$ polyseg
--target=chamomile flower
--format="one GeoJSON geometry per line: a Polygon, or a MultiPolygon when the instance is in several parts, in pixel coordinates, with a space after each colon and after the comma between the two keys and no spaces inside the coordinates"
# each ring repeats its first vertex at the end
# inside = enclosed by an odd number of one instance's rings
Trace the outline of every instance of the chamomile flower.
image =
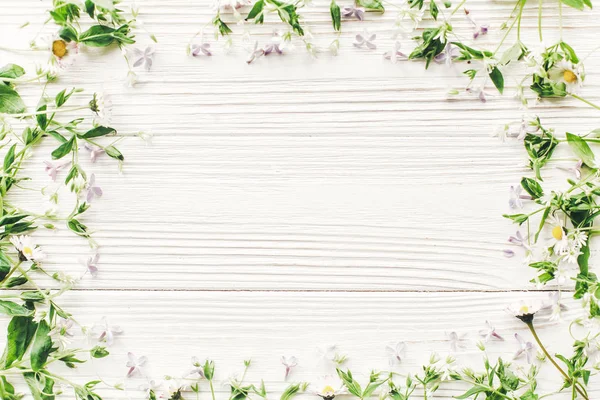
{"type": "Polygon", "coordinates": [[[79,52],[79,45],[74,41],[67,42],[58,35],[52,36],[49,44],[49,48],[51,55],[50,64],[58,65],[59,68],[64,69],[68,68],[74,63],[79,52]]]}
{"type": "Polygon", "coordinates": [[[24,235],[20,236],[11,236],[10,241],[18,252],[19,254],[19,258],[23,261],[31,261],[37,263],[41,261],[45,258],[45,255],[39,247],[33,241],[30,236],[24,235]]]}
{"type": "Polygon", "coordinates": [[[541,303],[537,301],[530,301],[528,302],[524,301],[520,301],[509,305],[506,310],[512,315],[526,323],[531,323],[535,315],[541,308],[541,303]]]}
{"type": "Polygon", "coordinates": [[[583,85],[584,76],[583,67],[581,64],[576,64],[564,60],[557,63],[547,72],[550,79],[556,82],[561,82],[565,84],[568,92],[577,92],[583,85]]]}
{"type": "Polygon", "coordinates": [[[325,400],[333,400],[336,396],[336,395],[344,393],[344,387],[343,383],[339,377],[335,376],[328,375],[321,378],[315,383],[313,393],[319,396],[325,400]]]}
{"type": "Polygon", "coordinates": [[[553,215],[548,218],[547,225],[550,231],[549,246],[553,248],[555,253],[559,254],[563,254],[567,252],[569,248],[569,242],[563,218],[559,216],[553,215]]]}

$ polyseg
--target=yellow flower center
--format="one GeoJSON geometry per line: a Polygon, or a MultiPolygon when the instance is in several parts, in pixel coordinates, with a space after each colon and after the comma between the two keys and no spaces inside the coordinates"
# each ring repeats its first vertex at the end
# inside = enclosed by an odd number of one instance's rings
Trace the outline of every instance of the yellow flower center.
{"type": "Polygon", "coordinates": [[[528,314],[529,312],[529,307],[527,305],[523,305],[519,310],[520,313],[524,314],[528,314]]]}
{"type": "Polygon", "coordinates": [[[578,78],[576,74],[573,71],[569,70],[565,70],[563,73],[563,77],[564,81],[570,84],[573,84],[577,82],[578,78]]]}
{"type": "Polygon", "coordinates": [[[33,254],[33,249],[30,247],[27,246],[23,247],[22,253],[27,257],[30,258],[33,254]]]}
{"type": "Polygon", "coordinates": [[[555,226],[552,230],[552,236],[557,240],[562,240],[563,236],[563,230],[561,226],[555,226]]]}
{"type": "Polygon", "coordinates": [[[329,393],[333,393],[334,391],[334,389],[330,386],[328,385],[323,388],[323,393],[325,394],[329,393]]]}
{"type": "Polygon", "coordinates": [[[56,57],[60,58],[64,57],[67,53],[67,45],[65,41],[63,40],[54,40],[52,44],[52,52],[56,57]]]}

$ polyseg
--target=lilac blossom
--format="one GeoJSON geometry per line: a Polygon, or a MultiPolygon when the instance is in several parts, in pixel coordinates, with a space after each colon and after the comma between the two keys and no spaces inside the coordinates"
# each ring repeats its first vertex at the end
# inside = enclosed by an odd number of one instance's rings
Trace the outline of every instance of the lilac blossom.
{"type": "Polygon", "coordinates": [[[272,53],[283,54],[284,45],[284,41],[282,37],[278,32],[274,32],[271,39],[271,42],[263,47],[263,52],[265,56],[266,56],[272,53]]]}
{"type": "Polygon", "coordinates": [[[391,51],[384,53],[384,57],[385,59],[389,59],[393,64],[397,63],[398,60],[404,60],[408,59],[408,56],[404,53],[400,51],[401,45],[400,41],[396,41],[391,51]]]}
{"type": "Polygon", "coordinates": [[[476,96],[482,103],[486,103],[488,94],[484,91],[483,87],[474,88],[468,87],[465,90],[467,93],[476,96]]]}
{"type": "Polygon", "coordinates": [[[104,153],[106,153],[104,149],[98,146],[96,146],[86,142],[84,145],[85,150],[87,150],[90,154],[90,159],[92,163],[95,163],[98,157],[104,153]]]}
{"type": "Polygon", "coordinates": [[[248,54],[249,54],[248,58],[246,62],[250,64],[265,54],[265,53],[264,49],[259,49],[258,47],[258,43],[259,42],[255,41],[253,47],[248,50],[248,54]]]}
{"type": "Polygon", "coordinates": [[[514,356],[513,359],[517,359],[524,355],[526,356],[527,364],[531,364],[536,351],[535,346],[531,342],[527,342],[517,333],[515,333],[515,337],[518,342],[519,347],[514,356]]]}
{"type": "Polygon", "coordinates": [[[487,24],[483,25],[478,24],[472,17],[469,10],[465,9],[465,14],[467,19],[473,26],[473,38],[476,39],[480,36],[486,35],[488,33],[489,27],[487,24]]]}
{"type": "Polygon", "coordinates": [[[200,44],[193,44],[191,47],[191,55],[195,57],[199,56],[201,52],[203,55],[207,56],[212,56],[212,52],[210,50],[210,44],[205,42],[204,42],[200,44]]]}
{"type": "Polygon", "coordinates": [[[458,334],[457,332],[453,331],[446,334],[450,343],[451,350],[455,352],[466,347],[466,338],[467,334],[458,334]]]}
{"type": "Polygon", "coordinates": [[[127,377],[131,377],[138,373],[143,374],[143,367],[147,361],[147,357],[143,356],[137,358],[133,353],[129,352],[128,355],[128,361],[126,365],[129,369],[127,373],[127,377]]]}
{"type": "Polygon", "coordinates": [[[370,50],[376,49],[377,46],[372,42],[374,42],[376,38],[376,34],[374,33],[370,33],[366,30],[361,34],[357,34],[355,38],[355,43],[354,41],[353,45],[358,48],[362,48],[364,44],[370,50]]]}
{"type": "Polygon", "coordinates": [[[510,258],[514,257],[515,254],[513,250],[509,249],[503,249],[502,251],[504,256],[508,258],[510,258]]]}
{"type": "Polygon", "coordinates": [[[145,66],[146,71],[150,71],[151,67],[152,67],[154,54],[154,50],[152,46],[147,46],[143,51],[137,48],[133,48],[133,55],[134,59],[132,61],[134,67],[145,66]]]}
{"type": "Polygon", "coordinates": [[[97,263],[98,263],[99,258],[99,254],[97,253],[88,258],[85,263],[86,268],[86,272],[89,273],[92,277],[96,277],[98,273],[97,263]]]}
{"type": "Polygon", "coordinates": [[[107,346],[111,346],[113,344],[115,335],[119,335],[123,333],[123,330],[119,326],[113,325],[109,325],[107,318],[103,317],[100,322],[92,327],[92,333],[98,335],[98,341],[105,342],[107,346]]]}
{"type": "Polygon", "coordinates": [[[352,6],[342,7],[341,13],[344,18],[349,18],[356,17],[357,20],[361,21],[365,20],[364,19],[365,10],[362,8],[357,8],[352,6]]]}
{"type": "Polygon", "coordinates": [[[298,359],[294,356],[287,357],[282,355],[281,359],[281,363],[284,365],[285,369],[285,374],[284,379],[287,379],[292,370],[298,363],[298,359]]]}
{"type": "Polygon", "coordinates": [[[516,186],[516,187],[511,185],[510,190],[509,206],[513,209],[519,208],[523,208],[523,204],[522,200],[532,200],[532,196],[522,194],[523,190],[521,186],[516,186]]]}
{"type": "Polygon", "coordinates": [[[562,318],[562,312],[568,310],[568,307],[561,302],[561,296],[560,292],[550,292],[549,295],[548,301],[543,303],[541,310],[544,311],[549,311],[550,315],[549,320],[552,321],[560,321],[562,318]]]}
{"type": "Polygon", "coordinates": [[[386,346],[386,351],[389,358],[389,363],[391,367],[402,362],[406,355],[407,346],[405,342],[400,341],[390,345],[386,346]]]}
{"type": "Polygon", "coordinates": [[[199,374],[199,377],[204,378],[204,371],[203,366],[198,358],[199,357],[193,356],[191,359],[192,368],[189,373],[189,375],[199,374]]]}
{"type": "Polygon", "coordinates": [[[87,189],[86,200],[90,204],[94,198],[95,197],[101,197],[103,193],[101,188],[95,184],[95,174],[92,174],[89,181],[87,185],[87,189]]]}
{"type": "Polygon", "coordinates": [[[445,63],[447,66],[451,65],[453,60],[459,57],[461,53],[458,47],[448,43],[442,52],[434,57],[434,61],[439,64],[445,63]]]}
{"type": "Polygon", "coordinates": [[[479,331],[480,336],[484,337],[484,341],[487,343],[488,342],[493,338],[503,341],[504,339],[496,332],[496,328],[495,327],[491,322],[486,320],[486,324],[487,328],[479,331]]]}
{"type": "Polygon", "coordinates": [[[52,180],[55,181],[57,176],[58,172],[67,167],[70,165],[70,161],[62,163],[58,162],[57,163],[53,163],[49,161],[44,161],[45,167],[45,171],[52,180]]]}
{"type": "Polygon", "coordinates": [[[579,181],[581,178],[581,169],[583,165],[583,161],[582,160],[578,160],[572,167],[567,167],[569,168],[563,167],[558,167],[559,169],[572,173],[579,181]]]}

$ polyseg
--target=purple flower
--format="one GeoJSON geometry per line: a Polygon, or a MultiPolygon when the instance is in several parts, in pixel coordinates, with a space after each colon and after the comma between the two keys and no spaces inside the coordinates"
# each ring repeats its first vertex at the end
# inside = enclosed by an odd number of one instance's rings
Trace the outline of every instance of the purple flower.
{"type": "Polygon", "coordinates": [[[519,208],[523,208],[523,204],[522,200],[532,200],[532,197],[529,195],[525,195],[521,194],[523,190],[521,186],[516,186],[516,187],[511,185],[510,190],[509,206],[513,209],[519,208]]]}
{"type": "Polygon", "coordinates": [[[203,366],[198,357],[194,356],[191,359],[192,368],[189,373],[189,375],[191,375],[198,374],[200,378],[204,378],[204,371],[203,366]]]}
{"type": "Polygon", "coordinates": [[[504,249],[503,252],[504,256],[508,258],[510,258],[514,257],[515,254],[513,250],[508,249],[504,249]]]}
{"type": "Polygon", "coordinates": [[[207,56],[212,56],[212,52],[210,50],[210,44],[205,42],[204,43],[198,44],[193,44],[191,48],[191,55],[195,57],[200,55],[200,53],[201,53],[207,56]]]}
{"type": "Polygon", "coordinates": [[[526,356],[527,363],[531,364],[536,351],[534,346],[531,342],[527,342],[517,333],[515,333],[515,337],[519,344],[519,348],[515,354],[513,358],[517,359],[524,355],[526,356]]]}
{"type": "Polygon", "coordinates": [[[280,34],[278,32],[274,32],[270,43],[264,46],[263,50],[263,54],[266,56],[272,53],[273,52],[275,52],[279,54],[283,54],[284,43],[282,38],[280,34]]]}
{"type": "Polygon", "coordinates": [[[99,254],[97,253],[94,255],[89,257],[85,263],[87,271],[88,272],[89,272],[92,277],[96,277],[98,273],[97,263],[99,259],[99,254]]]}
{"type": "Polygon", "coordinates": [[[467,87],[466,89],[465,89],[467,93],[478,97],[478,98],[482,103],[486,103],[487,99],[487,95],[482,87],[476,88],[467,87]]]}
{"type": "Polygon", "coordinates": [[[485,25],[481,25],[476,22],[471,16],[469,11],[465,8],[465,12],[467,20],[473,25],[473,38],[476,39],[480,36],[485,35],[488,33],[489,26],[487,24],[485,25]]]}
{"type": "Polygon", "coordinates": [[[460,334],[460,336],[457,332],[453,331],[446,334],[450,343],[450,345],[451,349],[455,352],[466,347],[466,338],[467,334],[460,334]]]}
{"type": "Polygon", "coordinates": [[[357,8],[350,6],[346,7],[343,7],[341,11],[342,16],[346,18],[356,17],[357,20],[363,21],[365,12],[363,8],[357,8]]]}
{"type": "Polygon", "coordinates": [[[109,325],[107,318],[103,317],[100,322],[92,327],[92,333],[98,334],[98,341],[104,342],[109,346],[113,345],[115,335],[119,335],[123,333],[123,330],[119,326],[113,325],[109,325]]]}
{"type": "Polygon", "coordinates": [[[255,41],[253,47],[248,50],[248,54],[249,54],[248,58],[246,62],[250,64],[265,54],[265,52],[263,49],[259,49],[258,47],[258,43],[259,42],[255,41]]]}
{"type": "Polygon", "coordinates": [[[57,176],[57,173],[61,170],[69,166],[70,164],[70,160],[69,162],[59,163],[60,162],[54,163],[54,164],[49,161],[44,161],[45,167],[45,171],[52,180],[55,181],[57,176]]]}
{"type": "Polygon", "coordinates": [[[89,152],[90,152],[90,158],[92,162],[93,164],[101,154],[105,153],[105,150],[98,146],[93,145],[86,142],[83,147],[89,152]]]}
{"type": "Polygon", "coordinates": [[[128,361],[126,365],[129,369],[127,373],[127,377],[132,377],[137,373],[144,374],[142,369],[144,365],[145,365],[147,361],[147,357],[142,356],[138,358],[133,353],[129,352],[128,355],[128,361]]]}
{"type": "Polygon", "coordinates": [[[362,34],[357,34],[355,38],[355,43],[354,41],[353,45],[358,48],[362,48],[363,45],[372,50],[377,48],[375,47],[378,47],[373,43],[376,38],[376,34],[374,33],[372,34],[365,30],[362,34]]]}
{"type": "Polygon", "coordinates": [[[445,63],[447,66],[451,65],[453,60],[459,57],[461,53],[458,47],[448,43],[442,52],[434,57],[434,61],[439,64],[445,63]]]}
{"type": "Polygon", "coordinates": [[[407,346],[405,342],[400,341],[390,345],[386,345],[386,351],[388,354],[389,362],[390,366],[394,367],[393,366],[402,362],[406,355],[407,346]]]}
{"type": "Polygon", "coordinates": [[[87,189],[86,200],[90,204],[94,198],[95,197],[101,197],[103,193],[101,188],[95,184],[95,174],[92,174],[89,181],[87,185],[87,189]]]}
{"type": "Polygon", "coordinates": [[[575,175],[575,176],[579,181],[581,178],[581,169],[583,165],[583,161],[582,160],[578,160],[576,164],[571,167],[567,168],[563,167],[557,167],[561,170],[569,172],[575,175]]]}
{"type": "Polygon", "coordinates": [[[294,356],[287,357],[282,355],[281,359],[281,363],[284,365],[285,369],[285,374],[284,379],[287,379],[292,370],[296,365],[297,367],[298,362],[297,358],[294,356]]]}
{"type": "Polygon", "coordinates": [[[503,341],[504,339],[497,333],[496,332],[496,328],[488,321],[486,321],[487,328],[479,331],[480,336],[484,336],[484,341],[487,342],[491,340],[493,338],[503,341]]]}
{"type": "Polygon", "coordinates": [[[398,60],[403,59],[403,60],[408,59],[408,56],[404,53],[400,51],[401,45],[400,41],[396,41],[391,51],[384,53],[384,57],[385,59],[389,59],[394,65],[398,60]]]}
{"type": "Polygon", "coordinates": [[[133,63],[133,67],[144,66],[147,71],[150,71],[153,62],[154,50],[152,46],[147,46],[143,51],[137,48],[133,48],[133,54],[134,58],[133,63]]]}

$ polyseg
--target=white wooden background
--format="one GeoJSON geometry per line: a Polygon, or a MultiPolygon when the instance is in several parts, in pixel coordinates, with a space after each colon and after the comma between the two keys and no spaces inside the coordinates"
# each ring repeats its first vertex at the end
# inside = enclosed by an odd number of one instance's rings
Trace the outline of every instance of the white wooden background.
{"type": "MultiPolygon", "coordinates": [[[[324,54],[314,61],[298,46],[294,53],[264,58],[249,66],[240,47],[224,56],[213,41],[216,57],[186,58],[186,41],[212,16],[208,0],[138,1],[146,27],[159,38],[153,68],[134,89],[123,86],[127,69],[118,51],[87,50],[49,91],[74,86],[109,92],[115,106],[113,126],[128,137],[141,130],[154,132],[153,144],[148,147],[132,136],[120,145],[127,159],[122,176],[106,156],[90,167],[105,192],[86,218],[101,246],[100,275],[95,279],[87,278],[63,300],[82,323],[91,324],[105,316],[126,330],[113,347],[111,357],[69,374],[89,378],[97,372],[112,384],[124,380],[126,352],[149,356],[152,376],[178,375],[189,368],[190,355],[216,360],[218,381],[242,369],[242,359],[253,358],[250,381],[262,379],[276,393],[284,387],[281,355],[296,355],[301,361],[290,380],[310,380],[323,373],[317,362],[315,347],[334,343],[350,358],[347,365],[366,376],[370,368],[387,367],[385,345],[402,339],[410,349],[401,371],[415,373],[433,350],[447,355],[451,348],[444,332],[468,333],[468,347],[454,355],[464,364],[480,359],[475,344],[487,318],[496,324],[507,341],[489,343],[489,356],[510,356],[516,349],[515,331],[531,340],[523,325],[502,311],[509,302],[523,298],[547,298],[528,283],[532,275],[518,257],[506,260],[501,251],[513,227],[500,215],[508,210],[508,188],[526,174],[525,155],[520,143],[501,143],[490,135],[497,126],[520,118],[519,102],[512,97],[515,79],[507,77],[507,96],[491,96],[486,105],[466,96],[447,101],[447,89],[466,84],[461,65],[448,70],[436,65],[425,71],[421,63],[390,64],[381,57],[391,44],[393,11],[368,23],[344,22],[340,56],[324,54]],[[352,38],[366,25],[378,34],[376,51],[352,49],[352,38]]],[[[49,1],[0,0],[0,44],[25,48],[44,22],[49,1]]],[[[566,129],[578,133],[597,127],[599,113],[573,100],[545,102],[531,110],[562,134],[566,129]]],[[[79,275],[89,248],[64,229],[37,235],[50,257],[46,267],[79,275]]],[[[564,22],[567,39],[583,57],[597,46],[599,11],[581,13],[566,9],[564,22]]],[[[490,35],[480,42],[496,44],[502,34],[497,30],[514,5],[511,1],[469,0],[467,4],[477,20],[491,24],[490,35]]],[[[333,39],[326,3],[320,3],[306,14],[318,45],[326,46],[333,39]]],[[[570,344],[565,324],[543,322],[540,333],[552,351],[567,350],[570,344]]],[[[588,73],[584,95],[598,102],[600,56],[585,59],[588,73]]],[[[42,146],[27,168],[38,188],[48,184],[41,161],[49,158],[51,147],[42,146]]],[[[36,52],[10,53],[0,51],[0,64],[18,61],[29,67],[46,59],[36,52]]],[[[544,3],[547,43],[557,38],[556,1],[544,3]]],[[[536,36],[535,10],[528,10],[523,24],[524,36],[530,44],[536,36]]],[[[543,388],[559,387],[559,376],[547,366],[542,374],[543,388]]],[[[31,208],[40,208],[40,195],[25,193],[17,198],[31,208]]],[[[35,106],[40,86],[24,87],[26,103],[35,106]]],[[[256,37],[263,43],[277,25],[272,18],[256,37]]],[[[461,393],[460,385],[439,391],[442,399],[461,393]]],[[[579,305],[570,300],[567,319],[579,314],[579,305]]],[[[107,399],[136,395],[108,390],[107,399]]],[[[468,36],[468,24],[460,16],[455,23],[468,36]]],[[[140,46],[150,42],[140,33],[140,46]]]]}

